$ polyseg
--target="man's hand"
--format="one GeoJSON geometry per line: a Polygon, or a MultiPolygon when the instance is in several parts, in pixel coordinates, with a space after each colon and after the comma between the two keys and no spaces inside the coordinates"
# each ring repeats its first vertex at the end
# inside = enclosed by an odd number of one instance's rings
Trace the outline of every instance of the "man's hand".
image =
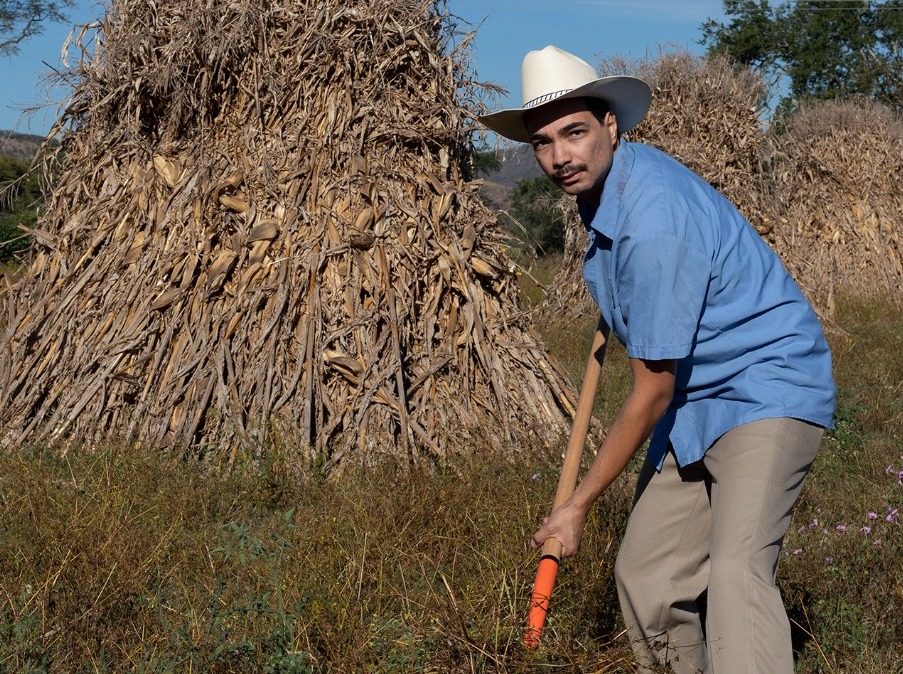
{"type": "Polygon", "coordinates": [[[531,545],[534,549],[540,549],[547,539],[554,538],[562,544],[562,558],[573,556],[578,551],[586,520],[586,514],[574,505],[570,499],[560,507],[554,510],[551,515],[543,519],[543,526],[532,536],[531,545]]]}
{"type": "Polygon", "coordinates": [[[633,376],[633,385],[591,466],[571,497],[543,521],[543,526],[532,536],[531,545],[538,549],[547,539],[554,538],[563,545],[562,557],[573,556],[578,550],[588,512],[597,498],[623,471],[630,459],[648,438],[653,428],[667,408],[673,397],[677,364],[675,360],[651,361],[631,358],[630,363],[633,376]]]}

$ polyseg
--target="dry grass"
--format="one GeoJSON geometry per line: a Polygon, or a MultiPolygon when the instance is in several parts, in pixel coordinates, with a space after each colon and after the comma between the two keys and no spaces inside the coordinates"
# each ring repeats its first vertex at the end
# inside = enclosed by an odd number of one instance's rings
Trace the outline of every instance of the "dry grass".
{"type": "Polygon", "coordinates": [[[795,625],[801,655],[799,672],[903,672],[899,655],[903,646],[903,471],[903,364],[898,357],[903,347],[903,312],[884,302],[842,295],[837,307],[837,322],[844,331],[830,335],[838,392],[837,429],[827,435],[799,503],[787,542],[781,568],[785,598],[795,625]]]}
{"type": "Polygon", "coordinates": [[[556,458],[534,452],[509,465],[477,460],[442,477],[413,474],[402,480],[390,471],[354,472],[338,483],[287,482],[279,476],[279,460],[261,456],[257,472],[229,478],[200,473],[197,465],[160,459],[159,454],[112,445],[94,453],[75,447],[64,457],[48,451],[24,451],[3,458],[3,489],[0,636],[0,661],[11,671],[244,671],[391,672],[517,671],[548,657],[568,671],[602,670],[625,653],[605,646],[616,630],[609,548],[623,523],[627,492],[611,497],[592,523],[585,556],[562,572],[560,597],[546,637],[550,650],[534,657],[520,647],[524,603],[536,562],[525,543],[554,487],[556,458]],[[574,592],[575,582],[588,592],[574,592]]]}
{"type": "MultiPolygon", "coordinates": [[[[407,672],[632,672],[621,631],[611,570],[630,500],[631,474],[623,476],[594,511],[580,556],[563,564],[542,648],[536,653],[523,652],[520,636],[537,557],[525,543],[551,500],[561,456],[539,447],[520,448],[507,460],[477,453],[439,473],[398,475],[393,467],[350,471],[339,481],[299,477],[296,458],[265,446],[241,458],[231,476],[207,470],[193,461],[113,442],[94,452],[73,446],[67,453],[26,448],[0,459],[0,662],[8,671],[407,672]]],[[[901,438],[903,434],[903,375],[899,359],[903,313],[874,302],[848,302],[838,305],[839,319],[850,337],[832,336],[840,393],[839,430],[828,435],[799,507],[780,572],[799,647],[798,672],[899,673],[903,580],[900,521],[885,518],[903,505],[901,438]]],[[[570,328],[543,326],[543,332],[567,366],[579,374],[592,323],[570,328]]],[[[617,349],[610,350],[596,417],[609,422],[627,382],[626,363],[617,349]]]]}

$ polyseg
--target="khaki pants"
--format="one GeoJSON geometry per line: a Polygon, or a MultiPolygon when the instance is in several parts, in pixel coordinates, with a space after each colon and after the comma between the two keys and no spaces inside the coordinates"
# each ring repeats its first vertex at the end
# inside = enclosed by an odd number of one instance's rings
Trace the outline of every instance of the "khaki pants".
{"type": "Polygon", "coordinates": [[[635,501],[615,567],[619,598],[632,645],[642,672],[661,671],[658,666],[677,673],[734,674],[793,674],[793,660],[789,622],[775,580],[779,552],[791,518],[791,511],[817,452],[823,429],[791,418],[762,420],[737,427],[720,438],[701,461],[680,469],[670,451],[660,473],[647,462],[640,475],[635,501]]]}

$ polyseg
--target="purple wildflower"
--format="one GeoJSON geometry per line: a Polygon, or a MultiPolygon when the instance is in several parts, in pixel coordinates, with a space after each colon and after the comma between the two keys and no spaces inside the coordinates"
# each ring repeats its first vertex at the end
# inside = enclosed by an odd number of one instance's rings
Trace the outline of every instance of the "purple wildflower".
{"type": "Polygon", "coordinates": [[[792,554],[795,555],[799,555],[803,552],[802,548],[797,548],[799,549],[795,549],[792,554]]]}
{"type": "Polygon", "coordinates": [[[832,557],[828,557],[826,558],[825,559],[825,565],[827,566],[832,566],[834,561],[832,557]]]}
{"type": "Polygon", "coordinates": [[[885,517],[886,521],[894,523],[898,520],[898,508],[889,508],[889,514],[885,517]]]}
{"type": "Polygon", "coordinates": [[[871,527],[867,526],[863,526],[860,530],[862,533],[867,535],[871,533],[871,527]]]}
{"type": "Polygon", "coordinates": [[[841,524],[836,526],[836,530],[841,533],[845,532],[846,530],[846,526],[841,524]]]}
{"type": "Polygon", "coordinates": [[[869,520],[876,520],[878,517],[877,513],[873,511],[869,511],[867,516],[869,520]]]}

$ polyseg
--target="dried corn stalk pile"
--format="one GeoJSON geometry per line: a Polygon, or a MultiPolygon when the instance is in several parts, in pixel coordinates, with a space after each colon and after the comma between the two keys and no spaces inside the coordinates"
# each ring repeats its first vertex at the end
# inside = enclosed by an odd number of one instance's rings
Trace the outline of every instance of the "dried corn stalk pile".
{"type": "Polygon", "coordinates": [[[569,387],[517,310],[515,278],[493,218],[469,182],[459,87],[466,78],[461,53],[449,53],[450,28],[435,2],[415,0],[285,0],[267,3],[184,0],[148,3],[114,1],[101,29],[102,47],[80,65],[80,81],[62,123],[69,131],[64,165],[39,231],[30,273],[2,296],[0,391],[6,445],[71,435],[88,442],[113,433],[158,447],[189,447],[212,457],[231,458],[247,443],[278,442],[334,469],[350,461],[367,463],[392,452],[417,460],[462,451],[479,438],[522,440],[537,433],[547,439],[563,431],[573,403],[569,387]]]}
{"type": "Polygon", "coordinates": [[[886,108],[870,102],[828,101],[809,104],[792,117],[785,132],[774,138],[774,156],[776,247],[795,276],[804,280],[805,287],[814,289],[817,302],[832,313],[835,287],[850,292],[887,297],[898,303],[903,299],[903,121],[886,108]]]}
{"type": "MultiPolygon", "coordinates": [[[[764,133],[761,122],[761,106],[766,91],[762,80],[749,70],[737,70],[721,57],[703,59],[684,52],[677,52],[631,64],[618,60],[601,64],[602,75],[631,74],[643,79],[652,87],[653,101],[647,116],[640,125],[624,136],[628,140],[649,144],[677,158],[730,199],[765,238],[773,242],[773,219],[767,206],[763,176],[764,133]]],[[[564,263],[541,310],[558,313],[594,312],[595,308],[582,280],[582,261],[587,242],[586,233],[570,197],[560,203],[568,212],[564,263]]]]}
{"type": "Polygon", "coordinates": [[[644,121],[631,132],[630,139],[654,146],[679,160],[727,197],[762,235],[769,240],[774,226],[766,205],[763,171],[765,132],[762,125],[763,104],[766,90],[763,80],[750,70],[733,67],[724,57],[701,58],[683,52],[663,55],[654,61],[645,61],[638,68],[637,75],[647,81],[653,89],[653,103],[644,121]]]}

